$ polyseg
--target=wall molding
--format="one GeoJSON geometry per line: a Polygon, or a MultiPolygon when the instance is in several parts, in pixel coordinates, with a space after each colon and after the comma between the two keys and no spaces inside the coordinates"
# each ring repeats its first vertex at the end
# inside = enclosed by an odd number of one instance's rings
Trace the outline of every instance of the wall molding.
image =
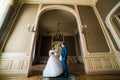
{"type": "Polygon", "coordinates": [[[119,1],[108,14],[106,18],[105,22],[108,28],[111,32],[111,34],[112,34],[114,39],[117,44],[117,45],[120,50],[120,39],[113,27],[112,23],[111,22],[111,18],[110,20],[111,16],[118,7],[120,7],[120,1],[119,1]]]}
{"type": "Polygon", "coordinates": [[[21,0],[22,3],[26,3],[35,4],[41,4],[39,3],[48,4],[76,4],[87,5],[91,5],[91,1],[89,0],[21,0]]]}
{"type": "Polygon", "coordinates": [[[118,74],[120,71],[120,65],[116,58],[117,57],[89,57],[91,58],[87,58],[85,59],[86,63],[85,62],[86,68],[85,66],[86,69],[86,73],[89,74],[114,74],[112,73],[118,74]]]}

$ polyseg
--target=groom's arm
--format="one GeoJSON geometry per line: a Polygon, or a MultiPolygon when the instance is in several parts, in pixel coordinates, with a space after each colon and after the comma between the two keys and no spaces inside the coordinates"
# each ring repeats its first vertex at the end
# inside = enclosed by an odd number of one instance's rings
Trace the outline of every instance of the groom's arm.
{"type": "Polygon", "coordinates": [[[63,56],[61,57],[65,57],[63,58],[67,57],[68,53],[68,51],[66,47],[64,47],[61,55],[63,56]]]}
{"type": "Polygon", "coordinates": [[[66,58],[68,54],[68,52],[67,47],[66,46],[64,50],[65,56],[66,58]]]}

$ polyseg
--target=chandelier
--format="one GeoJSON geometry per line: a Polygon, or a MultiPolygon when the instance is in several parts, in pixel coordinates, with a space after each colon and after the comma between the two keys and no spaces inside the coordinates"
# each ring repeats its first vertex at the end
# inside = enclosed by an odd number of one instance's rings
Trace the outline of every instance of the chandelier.
{"type": "Polygon", "coordinates": [[[58,29],[53,39],[53,41],[63,41],[63,37],[60,31],[60,25],[61,23],[56,24],[58,25],[58,29]]]}

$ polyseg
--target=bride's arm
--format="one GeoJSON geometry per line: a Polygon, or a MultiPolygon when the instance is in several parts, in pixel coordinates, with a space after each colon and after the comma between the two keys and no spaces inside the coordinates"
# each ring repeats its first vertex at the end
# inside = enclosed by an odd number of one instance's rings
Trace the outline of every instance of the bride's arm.
{"type": "Polygon", "coordinates": [[[56,50],[50,50],[49,52],[49,56],[51,56],[53,54],[55,54],[53,53],[58,51],[56,50]]]}
{"type": "Polygon", "coordinates": [[[49,56],[51,56],[52,55],[52,51],[50,50],[49,52],[49,56]]]}

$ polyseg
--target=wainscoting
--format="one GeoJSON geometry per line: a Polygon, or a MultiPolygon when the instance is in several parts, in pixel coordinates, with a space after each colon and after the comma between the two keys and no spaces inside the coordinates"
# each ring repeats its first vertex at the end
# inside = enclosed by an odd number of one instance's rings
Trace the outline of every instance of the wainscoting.
{"type": "MultiPolygon", "coordinates": [[[[120,76],[118,75],[113,74],[109,75],[88,75],[84,73],[84,66],[81,62],[80,64],[68,64],[68,66],[70,74],[71,74],[75,75],[78,80],[120,80],[120,76]]],[[[35,65],[31,68],[31,72],[28,73],[31,73],[28,78],[15,78],[9,79],[11,78],[6,79],[8,78],[4,79],[0,79],[1,80],[40,80],[38,79],[42,78],[42,70],[44,69],[45,65],[35,65]]]]}

